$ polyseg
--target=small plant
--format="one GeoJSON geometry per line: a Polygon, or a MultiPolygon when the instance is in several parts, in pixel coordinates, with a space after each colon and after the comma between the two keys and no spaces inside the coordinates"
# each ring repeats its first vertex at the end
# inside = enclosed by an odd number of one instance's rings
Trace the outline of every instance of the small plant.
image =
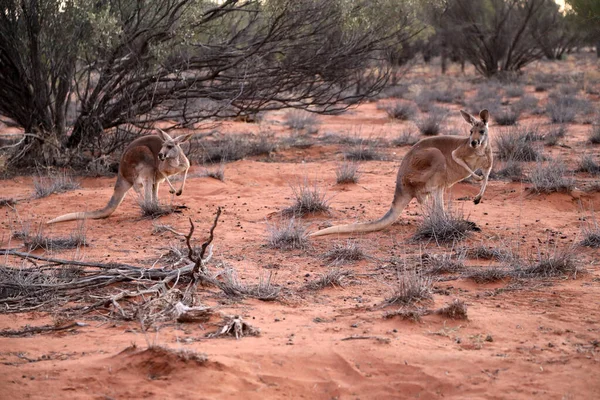
{"type": "Polygon", "coordinates": [[[493,177],[501,179],[508,179],[514,182],[518,182],[522,181],[523,177],[523,172],[522,163],[509,158],[499,170],[493,172],[493,177]]]}
{"type": "Polygon", "coordinates": [[[64,173],[61,174],[44,176],[39,176],[33,179],[34,189],[34,197],[38,199],[46,197],[54,193],[62,193],[80,188],[80,184],[70,176],[64,173]]]}
{"type": "Polygon", "coordinates": [[[424,272],[428,274],[436,275],[448,273],[456,273],[461,271],[465,268],[464,264],[465,252],[461,252],[457,254],[448,253],[444,254],[431,254],[427,253],[422,255],[421,258],[422,265],[425,267],[424,272]]]}
{"type": "Polygon", "coordinates": [[[591,105],[589,101],[572,95],[551,95],[546,108],[549,115],[553,123],[569,123],[575,121],[576,116],[589,113],[591,109],[591,105]]]}
{"type": "Polygon", "coordinates": [[[503,126],[515,125],[520,115],[520,111],[514,107],[509,107],[503,109],[496,113],[494,119],[498,125],[503,126]]]}
{"type": "Polygon", "coordinates": [[[598,125],[594,125],[590,132],[588,139],[591,144],[600,144],[600,124],[596,124],[598,125]]]}
{"type": "Polygon", "coordinates": [[[285,250],[296,249],[305,249],[308,245],[308,236],[306,227],[301,224],[293,217],[286,221],[282,220],[275,224],[267,224],[268,234],[268,247],[285,250]]]}
{"type": "Polygon", "coordinates": [[[428,207],[425,211],[424,219],[414,235],[412,240],[434,240],[438,243],[451,243],[455,241],[459,241],[465,239],[471,231],[480,230],[472,221],[465,220],[462,213],[454,211],[449,207],[447,211],[440,207],[428,207]]]}
{"type": "Polygon", "coordinates": [[[481,245],[476,246],[465,249],[466,256],[470,258],[480,259],[487,260],[496,260],[500,261],[504,260],[508,260],[511,258],[511,254],[507,251],[499,248],[492,248],[487,246],[481,245]]]}
{"type": "Polygon", "coordinates": [[[378,108],[386,112],[389,117],[393,119],[402,120],[409,120],[416,114],[417,110],[415,106],[411,103],[404,101],[386,101],[378,104],[378,108]]]}
{"type": "Polygon", "coordinates": [[[83,219],[74,230],[70,233],[69,237],[57,238],[47,237],[44,232],[44,225],[40,224],[34,232],[31,231],[30,225],[25,225],[23,230],[19,232],[13,232],[12,236],[13,238],[23,240],[23,245],[30,251],[41,249],[48,251],[57,251],[78,248],[88,246],[86,239],[86,231],[84,221],[83,219]]]}
{"type": "Polygon", "coordinates": [[[224,182],[225,165],[222,161],[217,168],[206,168],[206,169],[202,175],[203,176],[209,177],[224,182]]]}
{"type": "Polygon", "coordinates": [[[394,304],[407,305],[421,301],[432,300],[432,279],[425,275],[418,274],[414,271],[404,271],[398,278],[398,282],[395,287],[391,296],[384,301],[388,305],[396,305],[394,304]]]}
{"type": "Polygon", "coordinates": [[[17,203],[17,201],[15,199],[11,198],[0,198],[0,207],[6,206],[11,207],[15,206],[17,203]]]}
{"type": "Polygon", "coordinates": [[[532,190],[537,193],[567,192],[573,189],[575,182],[573,178],[565,176],[567,172],[566,167],[561,161],[553,160],[545,165],[541,163],[537,163],[530,173],[529,178],[533,185],[532,190]]]}
{"type": "Polygon", "coordinates": [[[428,310],[418,307],[403,307],[398,310],[391,311],[383,313],[383,318],[389,319],[397,316],[403,319],[403,320],[407,320],[415,322],[420,322],[422,316],[427,314],[428,310]]]}
{"type": "Polygon", "coordinates": [[[596,248],[600,247],[600,226],[597,221],[594,215],[590,216],[592,217],[586,219],[584,224],[582,226],[583,240],[581,241],[581,245],[588,247],[596,248]]]}
{"type": "Polygon", "coordinates": [[[366,256],[364,252],[360,247],[356,241],[347,241],[345,245],[335,244],[331,250],[324,254],[324,258],[333,264],[340,264],[357,261],[363,260],[366,256]]]}
{"type": "Polygon", "coordinates": [[[364,161],[381,160],[384,158],[381,153],[377,151],[377,150],[372,143],[362,143],[345,152],[344,156],[347,160],[358,161],[364,161]]]}
{"type": "Polygon", "coordinates": [[[308,133],[314,134],[318,132],[318,126],[319,124],[316,115],[307,111],[298,109],[294,109],[287,112],[284,117],[286,125],[290,128],[296,130],[304,130],[308,133]]]}
{"type": "Polygon", "coordinates": [[[257,156],[265,154],[269,154],[275,150],[276,146],[272,139],[271,135],[263,134],[256,136],[252,136],[248,134],[230,134],[219,140],[215,141],[205,141],[202,145],[203,148],[202,155],[197,157],[202,164],[217,163],[222,163],[240,160],[246,157],[253,156],[257,156]]]}
{"type": "Polygon", "coordinates": [[[542,154],[532,145],[531,134],[528,134],[528,131],[510,129],[502,132],[496,136],[495,147],[498,154],[498,158],[501,160],[526,161],[525,162],[542,160],[543,158],[542,154]]]}
{"type": "Polygon", "coordinates": [[[530,260],[525,267],[515,266],[515,275],[522,277],[547,277],[570,276],[575,276],[580,270],[577,265],[574,247],[566,247],[562,249],[555,248],[553,249],[548,249],[544,252],[538,251],[538,256],[536,260],[530,260]]]}
{"type": "Polygon", "coordinates": [[[594,161],[594,157],[588,154],[584,154],[581,158],[577,172],[584,172],[588,173],[592,175],[596,175],[600,174],[600,165],[594,161]]]}
{"type": "Polygon", "coordinates": [[[432,108],[426,116],[422,116],[415,121],[415,123],[421,133],[422,134],[428,136],[434,136],[439,134],[441,129],[441,125],[445,118],[447,113],[445,109],[437,108],[432,108]]]}
{"type": "Polygon", "coordinates": [[[324,191],[318,186],[316,182],[311,186],[306,178],[303,181],[291,186],[294,199],[294,204],[283,211],[284,214],[298,216],[303,216],[309,214],[328,212],[329,210],[328,200],[324,191]]]}
{"type": "Polygon", "coordinates": [[[336,183],[339,184],[357,183],[360,177],[359,164],[355,162],[351,161],[345,161],[337,165],[336,172],[336,183]]]}
{"type": "Polygon", "coordinates": [[[447,318],[461,320],[468,320],[467,313],[467,305],[462,301],[458,299],[454,299],[452,302],[441,308],[434,311],[435,314],[440,315],[447,318]]]}
{"type": "Polygon", "coordinates": [[[153,201],[143,197],[138,198],[138,204],[142,212],[142,218],[152,219],[156,219],[162,216],[172,214],[178,212],[177,208],[171,205],[162,204],[158,201],[153,201]]]}
{"type": "Polygon", "coordinates": [[[509,85],[504,88],[505,92],[508,97],[519,97],[523,96],[524,92],[524,90],[523,86],[519,85],[509,85]]]}
{"type": "Polygon", "coordinates": [[[544,140],[546,146],[554,146],[558,144],[559,140],[564,138],[567,133],[567,127],[562,125],[552,130],[546,135],[544,140]]]}
{"type": "Polygon", "coordinates": [[[534,110],[537,108],[538,104],[538,99],[535,97],[530,95],[526,95],[522,97],[515,104],[515,108],[516,108],[523,111],[534,110]]]}
{"type": "Polygon", "coordinates": [[[324,274],[319,278],[315,280],[309,282],[304,285],[304,289],[309,290],[319,290],[323,289],[327,287],[343,287],[346,280],[352,278],[353,274],[351,271],[343,270],[336,268],[331,268],[324,274]]]}
{"type": "Polygon", "coordinates": [[[503,268],[492,266],[493,267],[479,268],[475,268],[469,269],[464,275],[463,273],[464,278],[473,280],[475,283],[482,284],[491,283],[504,280],[511,276],[510,272],[503,268]]]}
{"type": "Polygon", "coordinates": [[[411,146],[415,144],[418,140],[414,134],[413,130],[407,129],[405,129],[401,134],[394,139],[392,141],[392,145],[400,147],[403,146],[411,146]]]}

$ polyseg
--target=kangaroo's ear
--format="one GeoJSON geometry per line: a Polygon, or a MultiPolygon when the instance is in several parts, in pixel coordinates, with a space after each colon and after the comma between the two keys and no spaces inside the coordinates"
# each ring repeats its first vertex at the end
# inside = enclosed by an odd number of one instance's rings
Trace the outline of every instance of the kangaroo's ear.
{"type": "Polygon", "coordinates": [[[174,139],[177,143],[182,143],[187,141],[194,135],[191,133],[189,134],[179,136],[174,139]]]}
{"type": "Polygon", "coordinates": [[[461,115],[462,115],[466,122],[472,125],[475,123],[475,119],[472,115],[468,113],[463,110],[460,110],[461,115]]]}
{"type": "Polygon", "coordinates": [[[166,132],[159,128],[157,128],[158,130],[158,134],[160,138],[164,141],[173,140],[170,135],[169,136],[166,132]]]}
{"type": "Polygon", "coordinates": [[[489,111],[486,109],[482,109],[484,110],[481,110],[479,115],[483,123],[484,122],[487,126],[489,119],[489,111]]]}

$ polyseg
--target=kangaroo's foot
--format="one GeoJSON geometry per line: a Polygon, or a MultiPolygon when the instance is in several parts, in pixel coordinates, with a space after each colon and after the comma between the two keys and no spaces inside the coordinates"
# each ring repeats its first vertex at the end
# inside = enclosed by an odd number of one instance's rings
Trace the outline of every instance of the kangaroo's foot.
{"type": "Polygon", "coordinates": [[[476,196],[473,201],[476,205],[480,203],[481,199],[481,196],[476,196]]]}

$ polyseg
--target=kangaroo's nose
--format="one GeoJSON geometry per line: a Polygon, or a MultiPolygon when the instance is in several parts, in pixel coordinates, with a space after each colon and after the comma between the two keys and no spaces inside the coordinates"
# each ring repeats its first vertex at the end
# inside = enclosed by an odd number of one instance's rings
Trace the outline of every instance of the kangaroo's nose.
{"type": "Polygon", "coordinates": [[[478,141],[473,140],[472,142],[471,140],[471,145],[472,147],[476,147],[478,143],[476,142],[478,141]]]}
{"type": "Polygon", "coordinates": [[[165,158],[164,154],[160,153],[158,155],[159,160],[163,161],[165,158]]]}

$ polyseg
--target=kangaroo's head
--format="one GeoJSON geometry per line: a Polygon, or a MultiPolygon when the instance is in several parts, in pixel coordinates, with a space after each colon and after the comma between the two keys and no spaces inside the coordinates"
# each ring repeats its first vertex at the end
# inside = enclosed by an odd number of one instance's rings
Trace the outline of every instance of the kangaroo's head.
{"type": "Polygon", "coordinates": [[[180,144],[190,139],[193,134],[184,135],[173,138],[165,132],[159,129],[159,137],[164,141],[158,155],[159,160],[164,161],[169,159],[173,159],[178,158],[182,151],[180,144]]]}
{"type": "Polygon", "coordinates": [[[487,109],[483,109],[479,114],[481,121],[478,120],[470,114],[460,109],[461,114],[468,124],[469,123],[471,125],[470,134],[470,139],[469,143],[472,148],[476,148],[486,143],[488,139],[488,129],[489,113],[487,109]]]}

